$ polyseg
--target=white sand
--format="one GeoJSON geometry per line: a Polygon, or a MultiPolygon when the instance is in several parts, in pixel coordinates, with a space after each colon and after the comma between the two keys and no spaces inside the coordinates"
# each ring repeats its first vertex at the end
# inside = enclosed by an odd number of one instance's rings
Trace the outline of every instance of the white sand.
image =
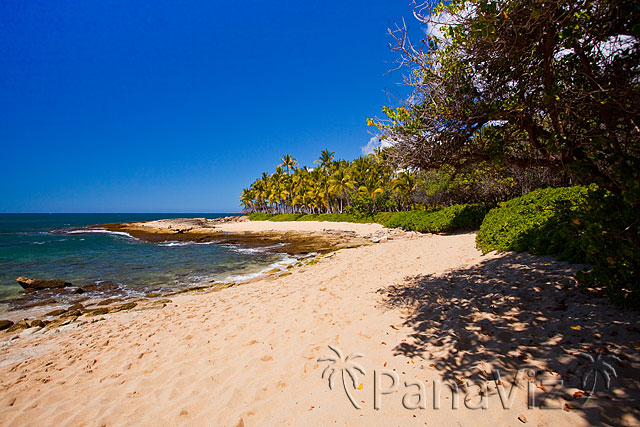
{"type": "MultiPolygon", "coordinates": [[[[637,423],[637,412],[602,399],[591,413],[577,409],[561,410],[526,409],[526,381],[508,411],[502,408],[494,383],[489,384],[488,410],[466,409],[462,390],[459,409],[451,409],[451,395],[444,390],[439,411],[433,408],[432,382],[450,378],[455,372],[489,368],[486,362],[505,362],[503,354],[528,351],[520,345],[514,349],[494,347],[493,342],[509,340],[488,326],[468,351],[457,351],[451,344],[451,331],[462,343],[473,326],[460,320],[472,314],[478,322],[486,317],[497,324],[509,317],[509,326],[519,338],[545,341],[547,336],[534,338],[528,327],[539,324],[540,332],[553,323],[552,315],[562,318],[562,338],[576,341],[570,348],[580,348],[579,334],[605,333],[606,326],[587,319],[571,318],[571,310],[549,311],[547,323],[515,312],[498,316],[488,304],[473,308],[474,288],[493,286],[502,280],[501,290],[494,295],[496,312],[518,303],[531,304],[532,313],[551,309],[559,292],[572,297],[565,303],[588,305],[578,293],[555,290],[556,279],[548,283],[546,271],[570,272],[566,265],[547,260],[530,268],[521,267],[537,259],[507,255],[482,255],[474,248],[474,234],[397,239],[385,243],[341,251],[276,280],[263,280],[214,293],[181,295],[163,309],[112,314],[75,328],[74,324],[46,334],[23,335],[0,349],[0,425],[215,425],[228,426],[301,425],[409,425],[518,426],[518,415],[524,415],[529,425],[589,425],[600,416],[629,424],[637,423]],[[356,361],[364,367],[367,375],[358,374],[357,390],[345,376],[349,392],[363,409],[355,410],[346,397],[340,370],[336,371],[333,391],[321,374],[327,364],[316,359],[331,355],[330,344],[346,353],[363,353],[356,361]],[[396,371],[402,384],[398,390],[382,396],[381,410],[374,410],[374,371],[396,371]],[[427,384],[427,410],[408,410],[401,405],[407,382],[418,380],[427,384]],[[420,288],[418,298],[402,291],[414,276],[432,274],[441,278],[437,286],[420,288]],[[442,307],[450,307],[454,316],[423,330],[420,323],[442,307]],[[539,288],[546,298],[537,299],[518,294],[518,288],[539,288]],[[435,333],[445,341],[434,344],[423,340],[424,334],[435,333]],[[476,265],[485,276],[473,278],[465,268],[476,265]],[[460,270],[449,279],[442,279],[442,273],[460,270]],[[398,286],[391,296],[379,289],[398,286]],[[575,324],[582,325],[579,332],[568,327],[575,324]],[[421,313],[422,304],[434,304],[421,313]],[[512,296],[508,292],[511,282],[515,285],[512,296]],[[478,355],[486,359],[476,365],[478,355]],[[610,411],[601,416],[601,407],[610,411]]],[[[622,315],[606,304],[597,314],[621,331],[608,347],[630,356],[619,376],[637,375],[638,361],[630,345],[639,335],[624,328],[634,324],[638,316],[622,315]]],[[[254,222],[223,225],[231,229],[301,229],[312,231],[337,228],[366,233],[376,230],[376,225],[322,223],[271,223],[254,222]]],[[[620,380],[615,386],[635,399],[638,395],[637,383],[620,380]]],[[[546,366],[543,362],[529,360],[533,365],[546,366]]],[[[477,387],[468,389],[478,398],[477,387]]],[[[556,355],[567,358],[567,350],[556,355]]],[[[556,402],[562,409],[565,399],[556,402]]]]}

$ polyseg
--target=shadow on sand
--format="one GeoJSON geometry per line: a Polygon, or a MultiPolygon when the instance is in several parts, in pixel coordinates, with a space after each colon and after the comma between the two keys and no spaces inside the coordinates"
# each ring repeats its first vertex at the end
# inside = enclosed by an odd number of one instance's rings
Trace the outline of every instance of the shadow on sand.
{"type": "Polygon", "coordinates": [[[405,341],[395,347],[395,354],[427,359],[446,381],[458,383],[463,379],[478,383],[495,381],[495,372],[513,373],[520,369],[532,367],[535,371],[534,381],[545,375],[562,380],[554,389],[560,397],[556,403],[568,410],[580,411],[589,423],[620,425],[635,423],[639,419],[640,387],[640,333],[637,328],[639,316],[637,312],[624,311],[607,303],[601,292],[580,288],[573,277],[579,267],[556,261],[550,257],[536,257],[526,254],[508,253],[490,257],[478,265],[451,271],[444,275],[408,277],[404,283],[379,290],[387,308],[404,310],[406,326],[412,331],[405,341]],[[606,389],[601,362],[597,367],[598,356],[616,371],[617,377],[611,377],[611,387],[606,389]],[[586,385],[581,382],[589,368],[594,368],[595,375],[588,376],[586,385]],[[589,361],[587,354],[594,358],[595,363],[589,361]]]}

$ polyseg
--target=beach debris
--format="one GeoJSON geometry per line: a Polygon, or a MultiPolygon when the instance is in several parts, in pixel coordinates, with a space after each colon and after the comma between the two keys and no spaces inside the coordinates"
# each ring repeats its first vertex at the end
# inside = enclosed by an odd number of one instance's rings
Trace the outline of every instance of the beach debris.
{"type": "Polygon", "coordinates": [[[62,280],[52,280],[34,279],[22,276],[15,279],[25,290],[30,289],[49,289],[62,288],[72,286],[71,282],[67,282],[62,280]]]}
{"type": "Polygon", "coordinates": [[[523,423],[527,423],[528,422],[524,414],[520,414],[518,417],[518,420],[523,423]]]}
{"type": "Polygon", "coordinates": [[[14,325],[14,322],[9,320],[0,320],[0,330],[4,330],[9,328],[14,325]]]}

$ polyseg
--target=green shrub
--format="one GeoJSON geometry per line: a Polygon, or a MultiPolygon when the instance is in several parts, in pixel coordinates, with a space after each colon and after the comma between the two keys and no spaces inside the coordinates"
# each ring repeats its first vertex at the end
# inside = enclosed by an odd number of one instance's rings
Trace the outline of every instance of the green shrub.
{"type": "Polygon", "coordinates": [[[263,221],[268,220],[274,216],[271,214],[259,212],[254,212],[249,214],[248,215],[249,220],[254,221],[263,221]]]}
{"type": "Polygon", "coordinates": [[[500,204],[486,215],[476,239],[478,248],[485,252],[493,250],[527,252],[538,255],[554,255],[559,259],[577,263],[584,263],[590,265],[576,276],[582,284],[605,288],[607,294],[613,302],[629,307],[640,308],[640,237],[636,210],[632,204],[607,191],[592,185],[571,187],[539,189],[525,195],[500,204]]]}
{"type": "Polygon", "coordinates": [[[268,219],[270,220],[269,221],[279,222],[280,221],[295,221],[299,219],[304,214],[277,214],[268,219]]]}
{"type": "Polygon", "coordinates": [[[426,233],[434,233],[449,232],[468,229],[478,229],[488,209],[483,205],[455,205],[432,211],[413,211],[403,212],[383,213],[376,215],[375,220],[388,228],[401,228],[408,231],[416,231],[426,233]]]}
{"type": "Polygon", "coordinates": [[[505,251],[513,250],[520,252],[526,251],[539,255],[553,254],[558,255],[562,254],[562,258],[582,263],[584,256],[580,252],[579,243],[571,238],[575,230],[571,227],[572,221],[578,215],[577,211],[586,205],[588,190],[585,186],[569,187],[539,189],[508,201],[499,203],[498,207],[492,210],[486,215],[476,238],[477,247],[485,253],[492,250],[505,251]]]}
{"type": "Polygon", "coordinates": [[[316,221],[339,222],[364,223],[374,222],[373,217],[362,215],[351,214],[345,213],[323,213],[325,214],[306,215],[302,216],[297,220],[304,221],[316,221]]]}

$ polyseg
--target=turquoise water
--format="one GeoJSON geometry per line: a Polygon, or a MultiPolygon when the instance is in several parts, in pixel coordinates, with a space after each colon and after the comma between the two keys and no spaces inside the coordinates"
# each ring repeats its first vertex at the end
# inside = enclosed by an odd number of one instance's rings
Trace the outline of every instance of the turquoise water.
{"type": "Polygon", "coordinates": [[[215,281],[229,281],[249,278],[272,265],[285,264],[291,259],[283,254],[265,253],[255,249],[245,249],[223,245],[182,242],[149,243],[120,234],[73,231],[69,234],[69,229],[103,223],[141,221],[180,217],[220,217],[228,214],[181,214],[0,214],[0,303],[6,302],[19,296],[21,288],[14,279],[19,276],[48,279],[62,279],[77,285],[108,282],[118,285],[125,290],[142,293],[153,290],[172,289],[215,281]]]}

